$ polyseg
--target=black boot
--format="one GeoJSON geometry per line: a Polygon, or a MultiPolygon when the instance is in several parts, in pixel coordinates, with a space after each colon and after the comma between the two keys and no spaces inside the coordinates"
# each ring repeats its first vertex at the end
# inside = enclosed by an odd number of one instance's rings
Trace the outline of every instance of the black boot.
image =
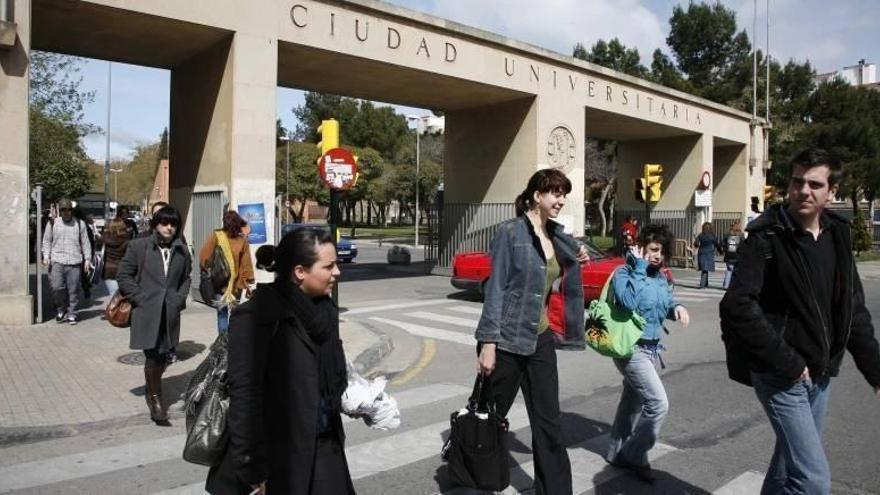
{"type": "Polygon", "coordinates": [[[162,388],[161,379],[163,367],[144,368],[146,386],[145,393],[145,398],[150,414],[151,420],[161,426],[170,426],[167,413],[162,404],[162,388]]]}

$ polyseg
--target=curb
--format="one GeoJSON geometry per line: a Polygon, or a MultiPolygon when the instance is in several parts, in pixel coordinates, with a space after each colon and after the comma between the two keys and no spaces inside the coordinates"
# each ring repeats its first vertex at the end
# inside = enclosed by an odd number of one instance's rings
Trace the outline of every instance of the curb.
{"type": "Polygon", "coordinates": [[[374,327],[368,323],[359,321],[358,324],[366,330],[377,337],[378,341],[359,354],[353,361],[354,366],[358,373],[362,375],[366,375],[382,361],[387,356],[392,352],[394,348],[392,339],[387,335],[379,331],[374,327]]]}

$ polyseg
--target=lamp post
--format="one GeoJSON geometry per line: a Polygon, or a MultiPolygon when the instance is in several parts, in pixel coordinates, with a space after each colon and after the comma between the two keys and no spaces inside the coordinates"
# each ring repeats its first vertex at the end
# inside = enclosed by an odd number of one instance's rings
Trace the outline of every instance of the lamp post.
{"type": "Polygon", "coordinates": [[[285,164],[285,194],[284,201],[280,204],[284,207],[285,215],[285,223],[290,223],[288,203],[289,199],[289,175],[290,153],[290,143],[291,137],[289,131],[287,133],[279,138],[286,142],[285,164]]]}
{"type": "Polygon", "coordinates": [[[420,167],[420,134],[422,117],[410,115],[406,117],[409,120],[414,120],[416,123],[415,132],[416,130],[416,166],[415,189],[415,214],[414,218],[415,222],[415,236],[414,245],[419,246],[419,222],[420,218],[419,203],[419,189],[420,167]]]}
{"type": "Polygon", "coordinates": [[[120,169],[114,169],[112,168],[108,170],[114,174],[114,194],[113,199],[117,204],[119,203],[118,192],[118,173],[122,172],[123,171],[120,167],[120,169]]]}
{"type": "Polygon", "coordinates": [[[108,93],[107,112],[106,145],[105,155],[104,174],[104,215],[105,223],[108,219],[109,215],[109,178],[111,169],[110,166],[110,129],[111,107],[112,95],[111,91],[112,87],[112,62],[108,62],[108,70],[107,89],[108,93]]]}

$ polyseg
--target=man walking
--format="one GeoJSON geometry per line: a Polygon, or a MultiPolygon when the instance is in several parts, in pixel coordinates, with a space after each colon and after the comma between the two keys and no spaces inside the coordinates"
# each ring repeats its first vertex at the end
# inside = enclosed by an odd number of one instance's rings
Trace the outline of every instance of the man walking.
{"type": "Polygon", "coordinates": [[[60,323],[66,319],[70,325],[76,325],[76,309],[82,273],[89,271],[92,252],[85,223],[73,217],[73,205],[69,199],[63,198],[58,203],[60,215],[48,224],[42,243],[42,262],[49,267],[49,279],[57,312],[56,321],[60,323]]]}
{"type": "Polygon", "coordinates": [[[837,191],[841,175],[841,164],[825,150],[811,148],[802,152],[792,161],[786,203],[770,207],[747,227],[749,235],[739,248],[732,282],[720,305],[722,336],[726,347],[728,371],[732,379],[753,386],[776,434],[776,444],[761,494],[828,494],[831,490],[831,477],[821,438],[831,379],[838,374],[844,351],[849,350],[857,366],[876,393],[880,397],[880,352],[852,253],[852,238],[849,222],[825,207],[837,191]]]}

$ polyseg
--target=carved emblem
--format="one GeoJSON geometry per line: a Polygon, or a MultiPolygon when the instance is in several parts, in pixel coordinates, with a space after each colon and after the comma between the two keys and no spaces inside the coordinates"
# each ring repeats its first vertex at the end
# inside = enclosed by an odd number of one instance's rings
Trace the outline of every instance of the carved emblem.
{"type": "Polygon", "coordinates": [[[551,132],[548,141],[547,154],[549,165],[554,168],[560,168],[564,172],[568,173],[575,163],[576,149],[577,149],[574,136],[570,130],[563,126],[557,126],[551,132]]]}

